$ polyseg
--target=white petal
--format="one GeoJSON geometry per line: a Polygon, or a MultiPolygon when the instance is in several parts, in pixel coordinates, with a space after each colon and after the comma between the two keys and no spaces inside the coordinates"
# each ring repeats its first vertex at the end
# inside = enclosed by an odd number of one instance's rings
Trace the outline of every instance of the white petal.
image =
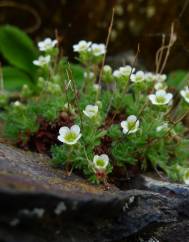
{"type": "Polygon", "coordinates": [[[43,48],[44,44],[43,42],[39,42],[38,45],[39,48],[43,48]]]}
{"type": "Polygon", "coordinates": [[[134,68],[130,67],[132,66],[127,65],[123,67],[121,67],[119,68],[120,72],[124,75],[130,75],[132,71],[133,72],[134,72],[134,68]]]}
{"type": "Polygon", "coordinates": [[[50,62],[51,56],[49,55],[48,54],[45,58],[46,61],[49,62],[50,62]]]}
{"type": "Polygon", "coordinates": [[[106,154],[102,154],[101,156],[100,154],[100,158],[104,160],[107,165],[109,162],[109,158],[106,154]]]}
{"type": "Polygon", "coordinates": [[[95,106],[92,105],[87,105],[85,109],[88,110],[94,109],[92,108],[95,106]]]}
{"type": "Polygon", "coordinates": [[[123,129],[123,133],[126,134],[128,134],[128,130],[129,132],[128,127],[124,127],[123,129]]]}
{"type": "Polygon", "coordinates": [[[59,130],[59,134],[62,136],[65,136],[70,130],[68,127],[64,126],[65,127],[61,127],[59,130]]]}
{"type": "Polygon", "coordinates": [[[62,142],[68,145],[73,145],[77,143],[77,140],[69,141],[65,140],[62,142]]]}
{"type": "Polygon", "coordinates": [[[53,47],[54,46],[59,42],[56,40],[54,40],[52,43],[53,47]]]}
{"type": "Polygon", "coordinates": [[[60,134],[57,138],[58,140],[64,143],[65,140],[63,136],[61,135],[60,134]]]}
{"type": "Polygon", "coordinates": [[[156,91],[156,96],[165,96],[166,95],[166,91],[161,89],[161,90],[156,91]]]}
{"type": "Polygon", "coordinates": [[[128,115],[127,121],[130,122],[135,122],[137,119],[138,118],[134,115],[130,115],[129,117],[128,115]]]}
{"type": "Polygon", "coordinates": [[[138,71],[136,74],[140,76],[144,76],[144,72],[142,71],[138,71]]]}
{"type": "Polygon", "coordinates": [[[78,45],[73,45],[73,48],[74,52],[77,52],[78,48],[78,45]]]}
{"type": "Polygon", "coordinates": [[[128,134],[134,133],[138,130],[137,126],[135,129],[132,129],[128,131],[128,134]]]}
{"type": "Polygon", "coordinates": [[[173,98],[173,94],[171,93],[167,93],[166,95],[166,99],[169,100],[168,102],[173,98]]]}
{"type": "Polygon", "coordinates": [[[184,182],[186,185],[189,185],[189,179],[185,179],[184,182]]]}
{"type": "Polygon", "coordinates": [[[135,125],[137,129],[138,129],[140,122],[141,121],[137,120],[135,125]]]}
{"type": "Polygon", "coordinates": [[[186,93],[186,91],[185,90],[181,90],[180,93],[182,97],[185,97],[186,93]]]}
{"type": "Polygon", "coordinates": [[[161,75],[162,80],[165,81],[167,79],[167,75],[166,74],[162,74],[164,75],[161,75]]]}
{"type": "Polygon", "coordinates": [[[96,162],[99,158],[99,155],[95,155],[93,159],[93,162],[96,163],[96,162]]]}
{"type": "Polygon", "coordinates": [[[130,78],[132,82],[136,82],[136,75],[135,74],[131,74],[131,77],[130,78]]]}
{"type": "Polygon", "coordinates": [[[49,38],[46,38],[44,41],[45,44],[49,44],[53,41],[49,38]]]}
{"type": "Polygon", "coordinates": [[[187,103],[189,103],[189,98],[185,96],[184,98],[187,103]]]}
{"type": "Polygon", "coordinates": [[[148,95],[149,100],[153,103],[151,104],[157,104],[156,100],[156,96],[153,94],[149,94],[151,95],[148,95]]]}
{"type": "Polygon", "coordinates": [[[128,122],[126,121],[122,121],[121,123],[121,127],[124,129],[127,128],[128,122]]]}
{"type": "Polygon", "coordinates": [[[78,135],[80,134],[80,127],[78,125],[74,125],[69,129],[78,135]]]}
{"type": "Polygon", "coordinates": [[[76,142],[81,138],[82,134],[80,132],[76,139],[76,142]]]}
{"type": "Polygon", "coordinates": [[[91,113],[87,112],[88,111],[83,110],[83,112],[87,117],[91,118],[93,115],[91,117],[91,113]]]}
{"type": "Polygon", "coordinates": [[[39,61],[38,60],[34,60],[33,63],[33,64],[38,66],[39,65],[39,61]]]}
{"type": "Polygon", "coordinates": [[[163,83],[161,82],[157,82],[154,87],[156,91],[157,90],[163,89],[163,83]]]}
{"type": "Polygon", "coordinates": [[[116,70],[113,72],[113,76],[118,78],[122,75],[121,74],[119,70],[116,70]]]}

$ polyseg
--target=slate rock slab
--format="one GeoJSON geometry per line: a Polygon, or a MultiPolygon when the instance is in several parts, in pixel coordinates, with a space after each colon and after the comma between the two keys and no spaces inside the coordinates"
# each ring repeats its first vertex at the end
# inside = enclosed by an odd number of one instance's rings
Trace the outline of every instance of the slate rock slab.
{"type": "Polygon", "coordinates": [[[189,188],[185,185],[159,181],[148,177],[142,176],[136,178],[131,189],[126,191],[122,191],[112,185],[110,190],[106,191],[103,186],[95,186],[90,184],[82,178],[75,175],[67,176],[63,170],[53,168],[49,163],[49,159],[47,156],[29,152],[22,151],[11,146],[0,144],[0,241],[5,242],[46,242],[50,241],[57,242],[145,242],[189,242],[189,188]]]}

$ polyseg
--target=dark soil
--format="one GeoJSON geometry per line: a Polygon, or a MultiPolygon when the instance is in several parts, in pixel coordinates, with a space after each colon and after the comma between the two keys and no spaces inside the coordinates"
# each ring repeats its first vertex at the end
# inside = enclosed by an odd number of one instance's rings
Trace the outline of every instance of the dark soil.
{"type": "Polygon", "coordinates": [[[34,151],[45,154],[50,155],[50,149],[52,145],[61,143],[57,140],[57,135],[60,128],[60,127],[65,126],[69,126],[73,125],[73,118],[70,114],[63,112],[62,112],[57,120],[52,122],[48,122],[43,118],[39,118],[38,121],[39,127],[38,131],[34,134],[31,135],[29,131],[28,134],[28,138],[26,142],[24,142],[22,138],[17,142],[17,146],[25,150],[29,150],[34,151]]]}

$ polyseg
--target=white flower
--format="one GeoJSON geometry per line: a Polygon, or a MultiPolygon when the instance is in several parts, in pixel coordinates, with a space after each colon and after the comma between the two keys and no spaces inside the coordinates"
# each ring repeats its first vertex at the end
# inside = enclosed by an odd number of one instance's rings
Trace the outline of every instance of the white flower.
{"type": "Polygon", "coordinates": [[[167,75],[165,74],[155,74],[155,81],[159,82],[163,82],[167,79],[167,75]]]}
{"type": "Polygon", "coordinates": [[[131,81],[136,83],[143,82],[145,79],[145,75],[143,71],[139,71],[137,72],[135,73],[137,74],[132,74],[131,77],[131,81]]]}
{"type": "Polygon", "coordinates": [[[145,73],[145,80],[149,82],[151,82],[155,80],[155,74],[150,72],[146,72],[148,73],[145,73]]]}
{"type": "Polygon", "coordinates": [[[185,89],[180,91],[181,96],[182,96],[187,103],[189,103],[189,87],[187,86],[186,85],[185,89]]]}
{"type": "Polygon", "coordinates": [[[105,154],[101,154],[103,155],[95,155],[93,159],[93,163],[96,169],[99,170],[105,170],[107,167],[109,163],[109,157],[105,154]]]}
{"type": "Polygon", "coordinates": [[[19,101],[16,101],[12,104],[16,107],[21,106],[23,104],[19,101]]]}
{"type": "Polygon", "coordinates": [[[59,130],[59,136],[57,137],[59,141],[63,142],[64,143],[69,145],[73,145],[77,143],[77,142],[80,138],[81,137],[80,128],[78,125],[74,125],[70,128],[66,127],[61,127],[59,130]]]}
{"type": "Polygon", "coordinates": [[[115,78],[128,77],[130,76],[133,71],[134,73],[134,70],[131,66],[127,65],[123,67],[120,67],[117,71],[116,69],[113,73],[113,75],[115,78]]]}
{"type": "Polygon", "coordinates": [[[123,129],[123,133],[125,134],[129,134],[137,132],[137,131],[139,128],[139,121],[135,115],[130,115],[127,119],[127,120],[121,122],[121,126],[123,129]]]}
{"type": "Polygon", "coordinates": [[[162,90],[167,88],[167,85],[163,82],[157,82],[154,86],[155,90],[162,90]]]}
{"type": "Polygon", "coordinates": [[[42,51],[47,51],[53,49],[57,43],[57,40],[53,40],[50,38],[46,38],[46,39],[38,43],[39,50],[42,51]]]}
{"type": "Polygon", "coordinates": [[[98,106],[96,105],[88,105],[85,107],[85,111],[84,109],[83,112],[87,117],[92,118],[96,116],[98,112],[98,106]]]}
{"type": "Polygon", "coordinates": [[[73,45],[73,48],[74,52],[83,52],[89,50],[89,48],[91,44],[91,42],[88,42],[84,40],[82,40],[78,42],[78,44],[73,45]]]}
{"type": "Polygon", "coordinates": [[[99,84],[95,83],[93,86],[94,90],[97,91],[101,89],[101,86],[99,84]]]}
{"type": "Polygon", "coordinates": [[[104,55],[106,52],[106,46],[103,44],[98,44],[94,43],[92,44],[90,49],[93,55],[96,56],[104,55]]]}
{"type": "Polygon", "coordinates": [[[164,105],[169,104],[173,97],[174,96],[170,93],[166,93],[166,91],[164,90],[157,90],[155,94],[151,94],[148,96],[150,101],[151,101],[152,104],[157,105],[164,105]]]}
{"type": "Polygon", "coordinates": [[[121,74],[120,70],[116,70],[113,72],[113,76],[116,78],[121,78],[122,76],[122,72],[121,74]]]}
{"type": "Polygon", "coordinates": [[[46,55],[48,56],[39,56],[38,60],[34,60],[33,63],[34,65],[41,66],[41,67],[46,65],[49,64],[49,63],[51,59],[50,55],[46,55]]]}
{"type": "Polygon", "coordinates": [[[107,72],[110,73],[112,72],[112,70],[111,66],[107,65],[104,65],[103,70],[106,74],[107,72]]]}
{"type": "Polygon", "coordinates": [[[126,76],[130,76],[132,72],[133,73],[135,70],[135,68],[133,68],[129,65],[125,65],[127,66],[121,67],[119,69],[122,74],[122,75],[126,76]]]}
{"type": "Polygon", "coordinates": [[[162,130],[165,131],[168,129],[168,124],[169,123],[165,122],[164,123],[156,128],[156,132],[161,132],[162,130]]]}
{"type": "Polygon", "coordinates": [[[93,79],[95,76],[96,75],[92,72],[84,72],[84,78],[91,79],[93,79]]]}

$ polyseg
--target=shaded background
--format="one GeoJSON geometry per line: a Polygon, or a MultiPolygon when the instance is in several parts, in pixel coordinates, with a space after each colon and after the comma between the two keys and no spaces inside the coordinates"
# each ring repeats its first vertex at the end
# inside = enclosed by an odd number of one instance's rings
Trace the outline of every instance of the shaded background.
{"type": "Polygon", "coordinates": [[[90,40],[98,42],[105,42],[113,6],[115,9],[115,19],[108,51],[111,61],[116,62],[123,62],[125,58],[127,59],[133,56],[136,51],[139,42],[141,50],[139,58],[142,64],[147,68],[154,71],[155,53],[161,44],[162,34],[166,35],[168,40],[171,23],[175,22],[176,31],[178,39],[171,53],[166,69],[166,71],[174,69],[189,69],[189,1],[187,0],[95,0],[32,0],[6,1],[0,0],[0,24],[10,24],[15,25],[26,31],[36,42],[48,36],[54,37],[55,28],[64,36],[64,48],[65,52],[73,61],[72,45],[82,39],[90,40]]]}

